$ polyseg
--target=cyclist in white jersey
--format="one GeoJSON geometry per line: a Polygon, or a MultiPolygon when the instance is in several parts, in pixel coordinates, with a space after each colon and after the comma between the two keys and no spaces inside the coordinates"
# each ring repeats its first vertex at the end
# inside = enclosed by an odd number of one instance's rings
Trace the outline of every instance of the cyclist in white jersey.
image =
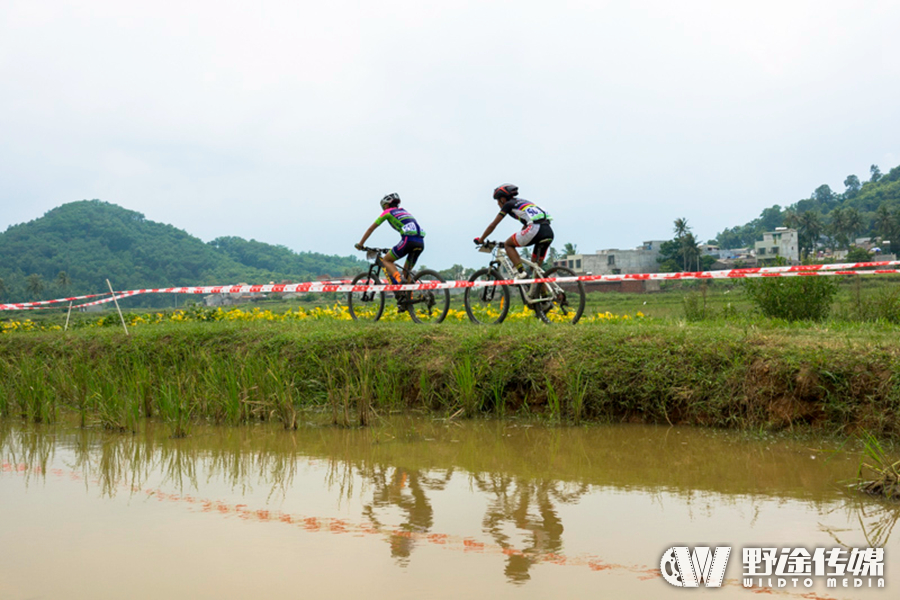
{"type": "Polygon", "coordinates": [[[517,198],[519,188],[512,184],[504,184],[495,189],[493,196],[500,208],[500,212],[487,227],[481,237],[474,239],[475,243],[479,244],[490,235],[505,216],[512,215],[524,225],[523,229],[509,237],[504,243],[504,249],[517,270],[516,279],[527,277],[517,247],[534,246],[531,259],[537,264],[541,264],[544,260],[555,235],[550,225],[551,217],[547,212],[528,200],[517,198]]]}

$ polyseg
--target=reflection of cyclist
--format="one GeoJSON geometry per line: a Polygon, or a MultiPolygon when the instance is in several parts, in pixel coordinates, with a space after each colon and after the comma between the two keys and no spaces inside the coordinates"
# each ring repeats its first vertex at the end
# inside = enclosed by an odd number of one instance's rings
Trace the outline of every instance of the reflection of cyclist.
{"type": "Polygon", "coordinates": [[[562,536],[564,528],[555,503],[574,503],[588,490],[584,485],[572,492],[558,489],[559,483],[552,480],[531,480],[499,474],[475,477],[475,485],[481,490],[494,496],[489,503],[483,522],[484,530],[490,534],[508,557],[504,572],[511,582],[520,583],[528,580],[530,567],[543,556],[560,553],[563,547],[562,536]]]}
{"type": "Polygon", "coordinates": [[[488,226],[481,237],[474,240],[477,245],[490,235],[504,217],[511,214],[525,226],[522,230],[509,237],[504,243],[505,251],[517,270],[516,279],[526,278],[526,274],[516,247],[534,245],[531,260],[539,266],[544,260],[554,236],[550,223],[551,219],[548,213],[530,201],[523,199],[517,199],[518,191],[517,186],[510,184],[504,184],[495,189],[493,196],[500,208],[500,212],[488,226]]]}
{"type": "Polygon", "coordinates": [[[363,506],[363,513],[376,529],[392,532],[389,540],[392,556],[404,564],[408,563],[415,545],[415,539],[410,533],[426,533],[431,530],[434,520],[434,510],[429,499],[425,493],[426,489],[443,489],[446,482],[428,477],[417,470],[408,470],[397,466],[389,476],[388,471],[380,467],[369,477],[374,488],[372,503],[363,506]],[[396,518],[394,510],[387,510],[384,519],[380,518],[376,509],[391,509],[396,508],[406,515],[403,522],[398,525],[390,522],[396,518]]]}
{"type": "Polygon", "coordinates": [[[366,231],[356,248],[361,250],[369,237],[379,225],[386,221],[397,231],[401,234],[401,241],[388,252],[383,258],[384,267],[393,283],[398,284],[402,283],[395,261],[406,256],[406,268],[412,270],[424,248],[424,240],[425,232],[409,212],[399,207],[400,199],[399,194],[393,193],[381,199],[380,204],[383,212],[366,231]]]}

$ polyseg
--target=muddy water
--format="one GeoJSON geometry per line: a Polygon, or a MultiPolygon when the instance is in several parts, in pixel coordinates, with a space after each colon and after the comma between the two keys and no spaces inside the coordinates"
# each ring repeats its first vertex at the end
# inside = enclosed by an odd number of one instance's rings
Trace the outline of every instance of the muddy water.
{"type": "Polygon", "coordinates": [[[136,436],[62,427],[40,428],[0,422],[0,598],[11,600],[39,598],[96,599],[131,598],[393,598],[664,598],[716,594],[716,598],[753,598],[756,592],[741,588],[743,547],[885,547],[885,589],[828,589],[818,577],[812,590],[791,584],[773,592],[784,598],[890,598],[900,584],[900,534],[893,531],[900,509],[848,494],[840,483],[854,477],[858,458],[826,442],[754,437],[730,432],[628,425],[554,428],[507,422],[467,423],[402,418],[359,431],[309,425],[293,433],[269,427],[195,428],[187,439],[171,440],[165,427],[151,427],[136,436]],[[662,552],[675,545],[733,547],[723,589],[677,590],[658,573],[662,552]]]}

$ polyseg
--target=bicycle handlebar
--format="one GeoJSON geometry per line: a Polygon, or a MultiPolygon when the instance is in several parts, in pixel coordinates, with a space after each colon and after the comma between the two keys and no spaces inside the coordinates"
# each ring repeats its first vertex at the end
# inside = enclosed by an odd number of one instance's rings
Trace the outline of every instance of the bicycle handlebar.
{"type": "Polygon", "coordinates": [[[368,252],[366,253],[372,252],[380,254],[385,254],[391,250],[391,248],[375,248],[362,246],[364,247],[358,248],[358,250],[368,252]]]}

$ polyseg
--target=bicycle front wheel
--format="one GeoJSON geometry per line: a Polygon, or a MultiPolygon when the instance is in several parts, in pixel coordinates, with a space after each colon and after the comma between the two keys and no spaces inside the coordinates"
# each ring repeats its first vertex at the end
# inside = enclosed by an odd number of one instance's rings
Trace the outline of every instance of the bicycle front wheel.
{"type": "MultiPolygon", "coordinates": [[[[538,317],[546,323],[558,322],[576,324],[581,317],[585,308],[586,296],[583,282],[579,281],[574,283],[558,284],[541,284],[540,289],[540,301],[533,305],[538,317]]],[[[564,267],[553,267],[545,272],[545,277],[574,277],[577,275],[571,270],[564,267]]]]}
{"type": "MultiPolygon", "coordinates": [[[[465,289],[464,298],[465,309],[470,320],[478,324],[499,324],[505,319],[509,310],[510,296],[508,286],[492,285],[480,287],[470,287],[465,289]]],[[[495,270],[484,268],[477,271],[469,278],[469,282],[490,281],[501,280],[500,274],[495,270]]]]}
{"type": "MultiPolygon", "coordinates": [[[[375,322],[379,320],[383,313],[385,302],[384,292],[377,292],[361,290],[348,292],[348,309],[351,316],[354,320],[361,321],[375,322]]],[[[352,286],[380,285],[381,283],[377,276],[370,278],[368,273],[361,273],[353,279],[352,286]]]]}
{"type": "MultiPolygon", "coordinates": [[[[441,323],[448,313],[450,301],[449,289],[421,289],[411,291],[406,301],[409,314],[415,323],[441,323]]],[[[444,278],[434,270],[425,269],[415,274],[414,282],[424,287],[445,282],[444,278]]]]}

